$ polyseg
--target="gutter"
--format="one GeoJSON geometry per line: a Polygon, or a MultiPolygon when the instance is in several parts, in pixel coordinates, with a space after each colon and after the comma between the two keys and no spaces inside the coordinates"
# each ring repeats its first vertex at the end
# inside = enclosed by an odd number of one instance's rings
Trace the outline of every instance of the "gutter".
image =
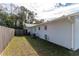
{"type": "MultiPolygon", "coordinates": [[[[34,27],[39,26],[45,24],[55,21],[59,20],[60,19],[68,17],[73,16],[79,15],[79,12],[75,12],[77,13],[73,13],[68,15],[63,15],[60,17],[53,19],[50,21],[38,24],[34,26],[31,27],[34,27]]],[[[31,28],[30,26],[29,28],[31,28]]]]}

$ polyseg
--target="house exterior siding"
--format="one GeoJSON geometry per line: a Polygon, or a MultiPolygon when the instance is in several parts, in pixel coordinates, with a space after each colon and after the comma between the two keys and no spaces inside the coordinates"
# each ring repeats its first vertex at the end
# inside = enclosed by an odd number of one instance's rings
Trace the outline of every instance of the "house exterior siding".
{"type": "Polygon", "coordinates": [[[75,15],[77,16],[70,16],[63,18],[61,18],[57,20],[42,24],[32,27],[28,28],[32,30],[30,31],[31,33],[32,34],[37,34],[35,35],[45,40],[47,40],[51,42],[59,45],[65,47],[69,49],[75,50],[79,49],[79,15],[75,15]],[[45,30],[45,26],[47,26],[47,30],[45,30]],[[40,27],[40,30],[38,30],[38,27],[40,27]],[[35,27],[36,29],[34,32],[35,27]]]}
{"type": "Polygon", "coordinates": [[[32,31],[31,29],[31,34],[37,34],[35,35],[45,40],[47,40],[56,44],[63,46],[67,48],[72,49],[72,25],[71,21],[68,20],[68,18],[62,18],[64,19],[59,19],[59,20],[48,23],[37,26],[33,27],[31,27],[32,31]],[[47,26],[47,30],[45,30],[45,26],[47,26]],[[47,39],[45,39],[45,34],[47,37],[47,39]],[[38,30],[38,27],[40,27],[40,30],[38,30]],[[36,31],[34,30],[36,27],[36,31]]]}
{"type": "Polygon", "coordinates": [[[75,18],[74,31],[74,50],[75,50],[79,49],[79,16],[76,16],[75,18]]]}

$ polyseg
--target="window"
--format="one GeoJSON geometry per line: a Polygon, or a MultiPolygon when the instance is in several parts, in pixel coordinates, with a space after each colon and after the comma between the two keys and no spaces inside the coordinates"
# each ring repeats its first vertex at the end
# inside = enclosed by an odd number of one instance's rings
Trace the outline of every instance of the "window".
{"type": "Polygon", "coordinates": [[[35,26],[35,30],[36,32],[36,28],[35,26]]]}
{"type": "Polygon", "coordinates": [[[47,26],[45,26],[44,29],[47,30],[47,26]]]}
{"type": "Polygon", "coordinates": [[[40,30],[40,27],[38,27],[38,30],[40,30]]]}
{"type": "Polygon", "coordinates": [[[46,40],[48,39],[46,33],[44,36],[46,40]]]}

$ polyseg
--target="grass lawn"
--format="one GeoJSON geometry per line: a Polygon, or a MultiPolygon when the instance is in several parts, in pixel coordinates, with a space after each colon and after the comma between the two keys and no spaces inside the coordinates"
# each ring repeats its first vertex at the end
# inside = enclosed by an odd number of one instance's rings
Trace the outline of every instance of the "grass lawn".
{"type": "Polygon", "coordinates": [[[27,56],[25,55],[29,56],[32,55],[33,56],[38,55],[36,52],[29,43],[24,36],[20,37],[16,37],[12,38],[11,42],[10,42],[3,52],[0,54],[3,56],[27,56]]]}
{"type": "Polygon", "coordinates": [[[18,56],[26,56],[24,55],[29,56],[38,56],[36,55],[43,56],[66,56],[75,55],[79,55],[79,51],[76,51],[74,52],[65,48],[54,44],[42,39],[32,37],[28,36],[15,36],[8,45],[2,53],[1,55],[5,55],[14,56],[15,55],[16,56],[20,55],[18,56]]]}
{"type": "Polygon", "coordinates": [[[27,36],[26,37],[26,38],[33,48],[38,54],[38,55],[43,56],[68,56],[66,55],[70,56],[68,55],[73,55],[72,51],[65,48],[57,45],[49,42],[45,40],[39,38],[35,38],[27,36]]]}

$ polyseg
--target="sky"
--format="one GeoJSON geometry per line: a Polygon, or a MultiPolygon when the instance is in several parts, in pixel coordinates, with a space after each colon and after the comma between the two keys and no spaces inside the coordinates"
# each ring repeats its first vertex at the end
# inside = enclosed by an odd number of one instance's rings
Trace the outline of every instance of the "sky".
{"type": "MultiPolygon", "coordinates": [[[[78,3],[79,1],[79,0],[0,0],[0,3],[11,3],[19,5],[22,5],[26,7],[30,10],[36,12],[38,14],[37,17],[39,19],[44,18],[48,16],[47,14],[49,13],[43,12],[46,11],[50,10],[54,8],[55,3],[61,3],[65,4],[67,2],[68,3],[78,3]],[[47,16],[43,16],[46,14],[47,16]],[[71,1],[72,1],[73,2],[71,2],[71,1]]],[[[49,14],[49,16],[51,16],[50,13],[49,14]]]]}

